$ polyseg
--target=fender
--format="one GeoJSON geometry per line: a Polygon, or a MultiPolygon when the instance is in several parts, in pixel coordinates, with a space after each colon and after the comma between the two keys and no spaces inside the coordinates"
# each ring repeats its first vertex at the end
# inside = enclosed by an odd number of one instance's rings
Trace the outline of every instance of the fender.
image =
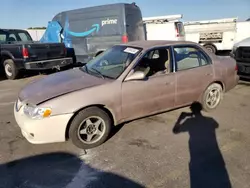
{"type": "Polygon", "coordinates": [[[2,52],[1,50],[0,56],[1,54],[1,58],[2,60],[2,56],[7,56],[11,58],[12,60],[16,59],[14,57],[9,51],[3,50],[2,52]]]}

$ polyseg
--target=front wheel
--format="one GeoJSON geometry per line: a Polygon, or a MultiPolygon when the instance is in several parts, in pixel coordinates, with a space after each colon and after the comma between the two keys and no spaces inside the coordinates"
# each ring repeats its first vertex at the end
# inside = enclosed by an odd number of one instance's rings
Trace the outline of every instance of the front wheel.
{"type": "Polygon", "coordinates": [[[69,136],[75,146],[82,149],[90,149],[96,147],[100,145],[106,141],[110,133],[112,125],[112,122],[109,116],[106,112],[101,109],[97,107],[92,107],[85,109],[78,113],[73,120],[70,126],[69,132],[69,136]]]}
{"type": "Polygon", "coordinates": [[[18,76],[19,71],[18,70],[13,60],[12,59],[9,59],[5,60],[3,64],[4,66],[4,70],[7,78],[11,80],[13,80],[17,78],[18,76]]]}
{"type": "Polygon", "coordinates": [[[208,112],[213,110],[217,108],[219,105],[223,97],[223,90],[221,85],[216,83],[213,83],[207,88],[203,95],[202,100],[203,109],[208,112]]]}

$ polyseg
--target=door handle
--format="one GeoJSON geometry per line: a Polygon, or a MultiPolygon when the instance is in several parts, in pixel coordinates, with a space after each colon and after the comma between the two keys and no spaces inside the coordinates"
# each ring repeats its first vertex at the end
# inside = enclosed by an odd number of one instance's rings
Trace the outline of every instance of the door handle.
{"type": "Polygon", "coordinates": [[[172,82],[167,82],[164,84],[168,85],[172,85],[174,83],[172,82]]]}

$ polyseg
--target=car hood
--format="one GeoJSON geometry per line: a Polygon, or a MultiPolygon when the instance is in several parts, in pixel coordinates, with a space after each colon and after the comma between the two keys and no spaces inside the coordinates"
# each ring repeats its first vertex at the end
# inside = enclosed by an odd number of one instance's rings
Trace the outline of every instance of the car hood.
{"type": "Polygon", "coordinates": [[[241,41],[237,42],[234,46],[234,47],[238,47],[237,48],[241,46],[250,46],[250,37],[248,38],[247,38],[241,41]]]}
{"type": "Polygon", "coordinates": [[[27,102],[36,105],[43,102],[55,97],[62,95],[79,90],[99,85],[104,84],[108,82],[110,82],[110,80],[97,77],[88,74],[79,69],[73,69],[71,70],[65,71],[53,74],[45,77],[36,81],[31,82],[22,89],[19,94],[19,100],[27,102]]]}

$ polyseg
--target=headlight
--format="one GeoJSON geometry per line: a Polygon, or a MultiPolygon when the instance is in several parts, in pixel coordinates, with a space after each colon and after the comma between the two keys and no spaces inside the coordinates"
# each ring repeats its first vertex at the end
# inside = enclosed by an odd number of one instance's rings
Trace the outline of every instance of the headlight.
{"type": "Polygon", "coordinates": [[[232,50],[233,53],[235,53],[238,47],[236,46],[234,46],[232,50]]]}
{"type": "Polygon", "coordinates": [[[49,108],[40,108],[35,106],[29,105],[25,105],[24,108],[24,114],[33,119],[42,119],[50,116],[52,112],[53,111],[49,108]]]}
{"type": "Polygon", "coordinates": [[[237,46],[234,46],[231,52],[230,51],[230,55],[233,59],[235,57],[236,49],[237,51],[237,46]]]}

